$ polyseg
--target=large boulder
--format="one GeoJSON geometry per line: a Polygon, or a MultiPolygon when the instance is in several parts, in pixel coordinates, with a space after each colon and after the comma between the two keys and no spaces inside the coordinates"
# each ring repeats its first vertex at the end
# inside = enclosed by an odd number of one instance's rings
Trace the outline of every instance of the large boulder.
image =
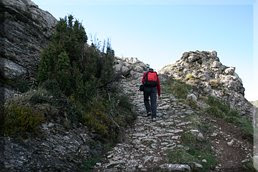
{"type": "Polygon", "coordinates": [[[114,68],[116,73],[120,73],[121,74],[125,77],[130,77],[134,79],[138,79],[142,77],[143,73],[148,70],[149,65],[144,63],[136,58],[130,57],[132,58],[125,57],[127,58],[118,58],[118,56],[115,60],[115,64],[114,68]]]}
{"type": "MultiPolygon", "coordinates": [[[[30,0],[0,0],[1,15],[1,19],[0,46],[0,67],[1,65],[0,75],[2,79],[0,85],[0,87],[7,87],[8,83],[3,81],[15,80],[19,80],[24,79],[31,80],[35,77],[35,73],[40,59],[39,55],[41,50],[47,45],[48,41],[54,30],[57,21],[49,12],[41,10],[37,5],[30,0]]],[[[13,87],[14,91],[16,89],[14,85],[13,87]]]]}
{"type": "Polygon", "coordinates": [[[193,85],[198,88],[199,92],[210,95],[215,96],[220,99],[230,103],[231,107],[232,107],[238,110],[243,114],[251,116],[253,112],[253,108],[251,104],[245,99],[244,94],[245,89],[243,85],[242,81],[235,71],[235,67],[229,67],[222,64],[217,56],[217,52],[215,51],[210,52],[206,51],[191,51],[183,53],[183,54],[180,60],[176,61],[176,63],[163,67],[158,73],[164,74],[183,81],[188,84],[193,85]]]}

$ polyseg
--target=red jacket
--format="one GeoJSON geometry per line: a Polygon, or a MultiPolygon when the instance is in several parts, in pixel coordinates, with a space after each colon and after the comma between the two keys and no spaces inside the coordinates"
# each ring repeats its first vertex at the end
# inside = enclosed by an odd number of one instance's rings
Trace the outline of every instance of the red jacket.
{"type": "MultiPolygon", "coordinates": [[[[161,91],[160,82],[158,75],[157,76],[157,86],[158,96],[160,96],[160,89],[161,91]]],[[[142,80],[142,84],[144,84],[145,83],[146,75],[148,72],[144,72],[144,74],[142,80]]],[[[156,72],[155,71],[155,73],[156,73],[156,72]]]]}

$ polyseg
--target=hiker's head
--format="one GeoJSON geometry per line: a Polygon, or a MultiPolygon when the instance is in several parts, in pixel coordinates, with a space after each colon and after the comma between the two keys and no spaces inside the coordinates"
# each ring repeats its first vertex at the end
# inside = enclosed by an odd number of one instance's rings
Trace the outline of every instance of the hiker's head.
{"type": "Polygon", "coordinates": [[[149,71],[152,72],[153,72],[153,68],[149,68],[149,71]]]}

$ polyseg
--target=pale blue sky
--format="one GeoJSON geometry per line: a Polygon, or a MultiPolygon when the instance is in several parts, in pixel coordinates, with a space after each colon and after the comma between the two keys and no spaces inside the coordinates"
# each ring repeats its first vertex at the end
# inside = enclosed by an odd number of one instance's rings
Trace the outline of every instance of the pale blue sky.
{"type": "Polygon", "coordinates": [[[200,50],[209,51],[216,50],[220,59],[223,64],[236,67],[236,71],[242,79],[246,90],[246,97],[250,100],[258,99],[258,93],[255,92],[254,80],[253,76],[254,72],[253,43],[254,36],[253,31],[253,0],[210,0],[206,2],[203,0],[184,1],[174,0],[151,0],[147,1],[141,0],[133,1],[105,0],[97,0],[93,1],[89,0],[33,0],[41,8],[48,11],[58,19],[59,18],[71,14],[84,24],[88,37],[96,37],[102,40],[109,38],[117,56],[122,57],[135,57],[151,65],[155,69],[157,70],[168,64],[172,63],[181,58],[182,52],[200,50]]]}

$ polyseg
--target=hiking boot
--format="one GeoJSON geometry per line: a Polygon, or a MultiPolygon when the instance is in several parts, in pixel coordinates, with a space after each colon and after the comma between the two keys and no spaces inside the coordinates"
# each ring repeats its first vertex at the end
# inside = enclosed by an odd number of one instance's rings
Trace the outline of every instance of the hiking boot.
{"type": "Polygon", "coordinates": [[[152,121],[155,122],[156,121],[156,117],[152,118],[152,121]]]}
{"type": "Polygon", "coordinates": [[[147,117],[151,116],[151,112],[148,112],[146,116],[147,117]]]}

